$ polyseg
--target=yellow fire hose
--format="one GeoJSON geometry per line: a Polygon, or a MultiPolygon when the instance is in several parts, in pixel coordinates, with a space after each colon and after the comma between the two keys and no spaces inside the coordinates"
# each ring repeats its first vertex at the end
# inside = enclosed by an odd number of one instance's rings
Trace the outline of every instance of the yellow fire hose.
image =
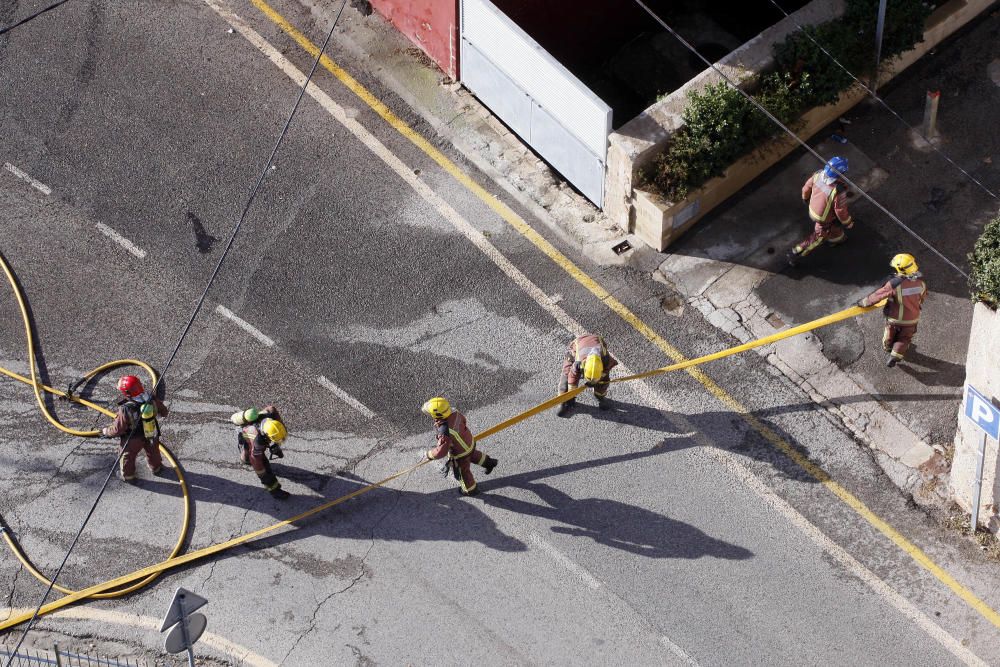
{"type": "MultiPolygon", "coordinates": [[[[5,258],[0,254],[0,263],[18,303],[25,331],[30,379],[0,366],[0,373],[32,386],[39,408],[48,421],[59,430],[71,435],[83,437],[96,437],[101,433],[97,430],[83,431],[66,426],[50,413],[42,395],[43,390],[85,406],[113,418],[115,414],[100,405],[43,384],[37,378],[35,347],[25,300],[17,282],[5,258]]],[[[187,484],[179,465],[169,449],[161,444],[160,451],[177,473],[184,500],[183,519],[180,534],[167,560],[176,557],[182,550],[189,531],[192,503],[187,484]]],[[[139,360],[125,359],[109,362],[91,370],[83,376],[81,384],[98,375],[122,366],[138,366],[146,372],[155,386],[157,379],[155,371],[147,364],[139,360]]],[[[4,541],[24,567],[35,577],[47,585],[53,583],[33,565],[9,531],[5,529],[2,534],[4,541]]],[[[160,573],[151,573],[140,580],[123,587],[111,587],[91,596],[102,599],[119,597],[144,587],[158,577],[160,573]]],[[[53,588],[67,595],[74,594],[72,590],[56,584],[53,588]]]]}
{"type": "MultiPolygon", "coordinates": [[[[361,487],[350,493],[317,506],[292,517],[232,539],[178,556],[178,548],[164,561],[82,590],[72,592],[59,587],[67,595],[41,607],[37,615],[42,616],[85,598],[114,597],[136,590],[164,572],[204,559],[305,519],[373,490],[414,471],[431,461],[424,460],[377,482],[361,487]]],[[[725,350],[642,373],[615,379],[614,383],[633,381],[665,373],[689,368],[746,351],[860,315],[882,304],[866,308],[855,306],[784,331],[725,350]]],[[[476,435],[477,442],[577,396],[588,387],[581,386],[547,400],[476,435]]],[[[31,619],[34,613],[28,612],[11,616],[0,625],[0,632],[31,619]]],[[[188,527],[189,498],[182,476],[186,501],[183,537],[188,527]]],[[[38,390],[39,384],[34,382],[35,391],[44,412],[45,408],[38,390]]],[[[14,285],[24,314],[26,310],[14,285]]],[[[27,382],[31,381],[3,371],[7,374],[27,382]]],[[[101,411],[99,406],[78,401],[101,411]]],[[[62,392],[42,386],[47,390],[57,394],[62,392]]],[[[22,561],[30,569],[34,569],[18,554],[22,561]]],[[[8,278],[15,284],[8,270],[8,278]]],[[[62,427],[50,417],[50,421],[62,427]]],[[[29,353],[31,339],[29,330],[29,353]]],[[[91,374],[101,371],[97,368],[91,374]]]]}

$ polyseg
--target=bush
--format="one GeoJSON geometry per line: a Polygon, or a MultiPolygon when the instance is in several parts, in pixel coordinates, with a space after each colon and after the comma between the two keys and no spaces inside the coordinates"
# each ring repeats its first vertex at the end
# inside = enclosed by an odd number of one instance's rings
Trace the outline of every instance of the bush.
{"type": "MultiPolygon", "coordinates": [[[[737,159],[752,150],[765,139],[781,131],[774,123],[724,81],[692,95],[683,115],[684,125],[673,136],[668,150],[656,159],[651,182],[669,201],[678,201],[713,177],[719,176],[737,159]]],[[[756,91],[752,93],[760,104],[786,125],[793,123],[806,109],[832,103],[852,82],[851,77],[801,31],[796,31],[774,49],[776,72],[763,77],[756,91]]],[[[806,28],[811,36],[845,67],[860,78],[868,75],[873,64],[874,36],[878,2],[871,0],[848,0],[845,14],[841,19],[806,28]]],[[[882,52],[884,61],[900,55],[922,39],[924,22],[932,8],[919,0],[896,0],[888,5],[882,52]]]]}
{"type": "MultiPolygon", "coordinates": [[[[685,125],[675,133],[667,152],[659,156],[655,162],[653,182],[663,195],[672,201],[680,201],[693,189],[719,175],[737,159],[757,146],[763,139],[779,132],[780,128],[736,90],[724,82],[707,86],[703,93],[694,92],[682,116],[685,125]]],[[[788,124],[798,118],[805,107],[804,98],[811,94],[810,79],[807,75],[796,81],[789,75],[770,74],[764,78],[754,96],[761,105],[782,122],[788,124]]]]}
{"type": "Polygon", "coordinates": [[[970,285],[973,300],[982,302],[994,309],[1000,308],[1000,215],[986,225],[982,234],[975,244],[973,252],[969,256],[971,268],[970,285]]]}

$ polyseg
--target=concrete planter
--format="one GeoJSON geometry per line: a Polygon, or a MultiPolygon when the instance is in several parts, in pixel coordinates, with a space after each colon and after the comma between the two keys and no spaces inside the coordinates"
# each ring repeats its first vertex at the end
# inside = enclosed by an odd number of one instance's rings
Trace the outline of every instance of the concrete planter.
{"type": "MultiPolygon", "coordinates": [[[[970,336],[966,367],[966,382],[992,400],[995,405],[1000,405],[1000,313],[978,302],[975,307],[970,336]]],[[[978,449],[982,440],[982,432],[966,418],[960,405],[950,481],[954,499],[965,511],[971,511],[976,467],[978,459],[978,449]]],[[[993,532],[1000,532],[1000,518],[997,513],[1000,508],[1000,459],[996,440],[987,439],[979,520],[981,526],[986,526],[993,532]]]]}
{"type": "MultiPolygon", "coordinates": [[[[700,90],[719,79],[711,69],[657,104],[641,116],[610,136],[606,213],[626,230],[632,231],[647,244],[661,251],[706,214],[797,147],[797,142],[786,136],[777,137],[736,162],[720,177],[711,180],[681,202],[671,203],[655,194],[636,187],[640,169],[647,167],[666,149],[670,137],[681,125],[679,118],[690,92],[700,90]]],[[[883,67],[879,77],[880,85],[890,80],[991,5],[994,0],[953,0],[935,11],[928,20],[923,42],[883,67]]],[[[866,97],[864,91],[856,85],[843,93],[836,103],[807,111],[795,128],[800,137],[807,139],[866,97]]],[[[727,61],[735,55],[742,62],[748,62],[747,53],[753,52],[757,69],[742,74],[757,77],[773,66],[773,60],[762,53],[791,32],[787,19],[720,62],[720,67],[733,71],[727,61]]],[[[814,2],[801,11],[814,20],[821,6],[814,2]]],[[[840,4],[828,6],[829,11],[842,12],[840,4]]],[[[792,16],[800,23],[809,23],[804,17],[792,16]]],[[[825,19],[838,14],[827,13],[825,19]]]]}
{"type": "MultiPolygon", "coordinates": [[[[714,178],[680,202],[670,203],[655,193],[638,188],[634,189],[634,233],[648,245],[661,251],[709,212],[798,147],[798,142],[783,134],[768,141],[731,165],[721,177],[714,178]]],[[[812,109],[804,114],[794,129],[801,137],[811,136],[859,102],[866,95],[859,86],[844,92],[834,104],[812,109]]]]}

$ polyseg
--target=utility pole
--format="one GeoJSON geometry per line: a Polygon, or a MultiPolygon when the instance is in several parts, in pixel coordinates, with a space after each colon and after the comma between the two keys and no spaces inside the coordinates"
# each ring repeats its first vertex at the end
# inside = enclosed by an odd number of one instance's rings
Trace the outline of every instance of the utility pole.
{"type": "Polygon", "coordinates": [[[884,26],[887,0],[880,0],[879,5],[876,28],[876,45],[874,69],[869,87],[872,93],[873,98],[876,97],[876,92],[879,81],[879,70],[883,37],[884,26]]]}

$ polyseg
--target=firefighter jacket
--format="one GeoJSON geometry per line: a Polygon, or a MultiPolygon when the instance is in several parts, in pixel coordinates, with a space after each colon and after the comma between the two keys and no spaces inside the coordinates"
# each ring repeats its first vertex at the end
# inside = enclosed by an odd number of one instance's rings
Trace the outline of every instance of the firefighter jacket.
{"type": "Polygon", "coordinates": [[[120,437],[123,448],[129,443],[135,443],[137,447],[145,444],[148,440],[145,435],[141,417],[141,408],[144,403],[153,403],[158,417],[165,417],[169,412],[164,403],[157,398],[151,396],[148,392],[144,393],[136,397],[128,399],[120,403],[115,419],[111,425],[102,429],[103,435],[111,437],[120,437]]]}
{"type": "Polygon", "coordinates": [[[602,360],[604,375],[608,375],[618,363],[617,359],[609,352],[603,337],[593,334],[586,334],[577,338],[570,343],[564,365],[564,371],[568,376],[570,383],[576,384],[582,374],[582,365],[590,354],[599,354],[602,360]]]}
{"type": "Polygon", "coordinates": [[[267,405],[259,411],[258,419],[241,427],[239,433],[240,440],[250,449],[250,454],[254,457],[263,458],[271,444],[270,439],[260,430],[259,426],[261,421],[266,418],[274,419],[278,421],[282,421],[279,413],[276,407],[272,405],[267,405]]]}
{"type": "Polygon", "coordinates": [[[854,224],[847,207],[846,195],[847,187],[845,183],[839,179],[829,182],[820,169],[807,179],[802,189],[802,199],[808,202],[810,218],[815,222],[825,225],[831,223],[836,219],[844,226],[849,228],[854,224]]]}
{"type": "Polygon", "coordinates": [[[469,455],[475,450],[475,441],[472,433],[469,429],[463,414],[453,410],[447,419],[435,419],[435,425],[438,445],[427,452],[428,458],[433,460],[440,459],[447,455],[451,459],[458,459],[469,455]]]}
{"type": "Polygon", "coordinates": [[[884,299],[888,299],[883,311],[888,323],[901,326],[915,326],[919,319],[923,302],[926,297],[927,287],[919,272],[908,276],[897,275],[889,279],[884,285],[860,301],[862,306],[869,306],[875,304],[884,299]]]}

